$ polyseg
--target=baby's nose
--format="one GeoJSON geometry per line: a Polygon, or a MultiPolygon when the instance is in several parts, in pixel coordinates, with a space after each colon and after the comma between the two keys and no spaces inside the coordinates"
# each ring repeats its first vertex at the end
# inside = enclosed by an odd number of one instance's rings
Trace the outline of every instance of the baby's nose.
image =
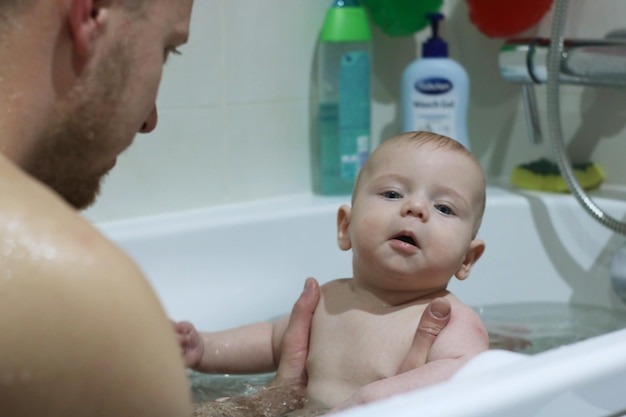
{"type": "Polygon", "coordinates": [[[411,198],[406,200],[405,204],[403,206],[402,214],[405,216],[413,216],[418,218],[422,220],[426,220],[428,216],[428,207],[425,201],[421,199],[417,198],[411,198]]]}

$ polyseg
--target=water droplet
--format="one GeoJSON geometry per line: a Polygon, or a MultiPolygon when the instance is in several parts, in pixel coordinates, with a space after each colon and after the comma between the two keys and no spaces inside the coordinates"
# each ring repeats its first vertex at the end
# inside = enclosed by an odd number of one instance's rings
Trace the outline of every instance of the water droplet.
{"type": "Polygon", "coordinates": [[[55,259],[58,255],[56,248],[50,246],[46,246],[43,250],[43,257],[47,260],[51,260],[55,259]]]}

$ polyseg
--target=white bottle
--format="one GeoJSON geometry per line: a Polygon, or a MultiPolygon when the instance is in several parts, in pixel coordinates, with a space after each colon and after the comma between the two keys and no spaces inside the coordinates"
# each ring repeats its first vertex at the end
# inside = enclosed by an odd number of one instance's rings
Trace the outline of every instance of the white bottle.
{"type": "Polygon", "coordinates": [[[431,13],[426,16],[431,20],[432,37],[423,43],[422,58],[411,63],[403,73],[401,84],[402,132],[422,130],[437,133],[455,139],[469,150],[470,146],[467,131],[467,112],[469,96],[469,80],[467,74],[461,65],[448,57],[447,43],[438,37],[438,22],[443,19],[443,15],[439,13],[431,13]]]}

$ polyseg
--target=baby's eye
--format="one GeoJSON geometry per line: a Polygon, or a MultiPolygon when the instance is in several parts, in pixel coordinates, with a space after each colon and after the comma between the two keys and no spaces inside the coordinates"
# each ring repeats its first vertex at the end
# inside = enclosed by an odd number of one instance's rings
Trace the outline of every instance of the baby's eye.
{"type": "Polygon", "coordinates": [[[398,199],[402,198],[402,195],[399,193],[395,191],[384,191],[381,195],[386,198],[389,199],[398,199]]]}
{"type": "Polygon", "coordinates": [[[453,210],[448,206],[444,204],[436,204],[434,208],[443,214],[448,215],[453,215],[455,214],[453,210]]]}

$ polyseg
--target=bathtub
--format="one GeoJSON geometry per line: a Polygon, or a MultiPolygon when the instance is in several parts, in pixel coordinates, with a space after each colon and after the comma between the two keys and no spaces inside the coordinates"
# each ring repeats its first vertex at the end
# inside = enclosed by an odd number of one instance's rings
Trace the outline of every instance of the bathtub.
{"type": "MultiPolygon", "coordinates": [[[[301,291],[305,277],[314,276],[322,283],[340,277],[351,277],[351,254],[337,249],[335,238],[335,218],[337,206],[348,201],[348,197],[326,197],[298,195],[287,197],[99,224],[95,225],[128,252],[142,268],[172,319],[189,319],[202,329],[217,330],[275,317],[288,312],[301,291]]],[[[486,252],[466,281],[451,281],[450,289],[468,305],[485,306],[498,303],[543,302],[577,303],[626,311],[626,306],[612,291],[609,276],[611,256],[624,242],[624,238],[605,229],[583,211],[571,196],[518,191],[497,185],[489,185],[485,217],[479,235],[487,244],[486,252]]],[[[454,378],[444,383],[343,412],[344,417],[413,416],[417,415],[440,416],[608,416],[626,409],[626,330],[619,330],[535,355],[510,354],[502,351],[490,351],[471,362],[454,378]]],[[[625,218],[626,202],[622,196],[606,193],[594,199],[614,217],[625,218]]]]}

